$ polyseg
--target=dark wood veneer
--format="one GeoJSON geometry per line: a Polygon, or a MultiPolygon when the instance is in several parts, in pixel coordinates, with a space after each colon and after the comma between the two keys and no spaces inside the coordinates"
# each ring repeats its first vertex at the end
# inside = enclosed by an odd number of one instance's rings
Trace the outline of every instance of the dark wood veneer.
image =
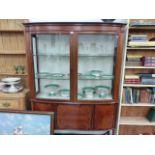
{"type": "Polygon", "coordinates": [[[116,110],[114,105],[103,105],[105,106],[99,105],[95,105],[95,109],[94,124],[94,129],[97,130],[101,130],[105,129],[105,130],[114,128],[115,126],[115,122],[116,110]]]}
{"type": "Polygon", "coordinates": [[[29,81],[31,96],[33,110],[46,111],[51,111],[55,112],[55,129],[63,129],[96,130],[101,130],[115,128],[116,113],[118,105],[119,97],[119,89],[121,70],[121,62],[122,58],[123,42],[124,24],[120,24],[112,23],[114,24],[106,23],[48,23],[27,23],[25,24],[26,43],[26,47],[28,58],[29,81]],[[107,34],[114,34],[118,35],[118,44],[116,52],[115,76],[114,81],[113,100],[95,101],[78,101],[76,96],[77,92],[77,86],[78,58],[77,35],[82,33],[89,34],[100,34],[98,33],[107,34]],[[49,34],[52,33],[65,33],[70,34],[70,67],[71,79],[70,83],[71,93],[70,100],[57,100],[41,99],[37,99],[35,93],[35,88],[33,60],[31,36],[34,34],[49,34]]]}
{"type": "Polygon", "coordinates": [[[91,128],[92,110],[92,106],[86,105],[59,105],[57,111],[57,125],[59,129],[76,129],[87,130],[91,128]]]}

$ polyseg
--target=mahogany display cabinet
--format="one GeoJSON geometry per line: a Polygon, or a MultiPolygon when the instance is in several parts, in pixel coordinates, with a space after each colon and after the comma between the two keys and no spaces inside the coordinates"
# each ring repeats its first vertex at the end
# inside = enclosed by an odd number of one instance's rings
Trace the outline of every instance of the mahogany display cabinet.
{"type": "Polygon", "coordinates": [[[55,113],[55,130],[72,130],[97,131],[115,129],[116,123],[118,103],[119,103],[119,90],[121,71],[121,65],[123,46],[123,39],[125,28],[125,24],[115,23],[104,23],[99,23],[26,23],[25,26],[26,43],[28,59],[29,71],[30,90],[32,106],[32,109],[36,111],[51,111],[55,113]]]}

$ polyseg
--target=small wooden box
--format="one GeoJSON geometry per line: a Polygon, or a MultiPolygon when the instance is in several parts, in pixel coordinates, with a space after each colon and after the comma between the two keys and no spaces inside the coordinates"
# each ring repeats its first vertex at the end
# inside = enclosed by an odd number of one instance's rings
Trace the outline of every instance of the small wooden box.
{"type": "Polygon", "coordinates": [[[0,92],[0,109],[21,110],[26,110],[27,105],[26,105],[28,98],[29,91],[28,89],[24,89],[23,91],[16,93],[6,93],[0,92]]]}

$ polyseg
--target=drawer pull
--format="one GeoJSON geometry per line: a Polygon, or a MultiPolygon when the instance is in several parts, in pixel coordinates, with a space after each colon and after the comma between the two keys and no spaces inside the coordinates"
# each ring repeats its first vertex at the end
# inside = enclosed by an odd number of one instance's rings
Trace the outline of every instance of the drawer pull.
{"type": "Polygon", "coordinates": [[[5,107],[9,107],[11,104],[7,102],[1,104],[5,107]]]}

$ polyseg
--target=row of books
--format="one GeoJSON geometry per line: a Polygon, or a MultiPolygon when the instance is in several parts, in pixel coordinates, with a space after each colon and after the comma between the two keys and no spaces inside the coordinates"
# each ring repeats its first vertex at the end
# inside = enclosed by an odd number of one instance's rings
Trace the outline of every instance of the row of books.
{"type": "Polygon", "coordinates": [[[150,41],[147,35],[139,35],[133,34],[129,36],[129,39],[128,46],[155,46],[155,41],[150,41]]]}
{"type": "Polygon", "coordinates": [[[142,60],[142,65],[145,66],[155,66],[155,57],[142,57],[141,62],[142,60]]]}
{"type": "Polygon", "coordinates": [[[129,36],[129,41],[138,42],[145,42],[149,41],[149,39],[147,35],[140,35],[134,34],[129,36]]]}
{"type": "Polygon", "coordinates": [[[123,88],[123,95],[122,102],[126,104],[138,103],[142,103],[155,104],[155,88],[123,88]]]}
{"type": "Polygon", "coordinates": [[[131,75],[133,74],[127,75],[125,75],[125,80],[124,78],[125,84],[142,84],[151,85],[155,85],[155,74],[151,73],[141,73],[134,75],[135,74],[131,75]]]}
{"type": "Polygon", "coordinates": [[[147,57],[149,56],[137,55],[127,54],[127,65],[130,65],[128,66],[132,65],[133,67],[133,65],[140,66],[155,66],[155,57],[149,57],[151,56],[147,57]]]}
{"type": "Polygon", "coordinates": [[[153,21],[135,21],[131,23],[130,22],[130,26],[155,26],[155,22],[153,21]]]}
{"type": "Polygon", "coordinates": [[[142,65],[141,58],[144,56],[142,55],[137,55],[127,54],[127,61],[126,61],[128,66],[141,66],[142,65]]]}
{"type": "Polygon", "coordinates": [[[124,79],[125,83],[126,84],[140,84],[141,83],[140,79],[140,75],[125,75],[125,81],[124,79]]]}
{"type": "Polygon", "coordinates": [[[139,73],[139,75],[141,78],[141,84],[151,85],[155,85],[155,74],[151,73],[139,73]]]}

